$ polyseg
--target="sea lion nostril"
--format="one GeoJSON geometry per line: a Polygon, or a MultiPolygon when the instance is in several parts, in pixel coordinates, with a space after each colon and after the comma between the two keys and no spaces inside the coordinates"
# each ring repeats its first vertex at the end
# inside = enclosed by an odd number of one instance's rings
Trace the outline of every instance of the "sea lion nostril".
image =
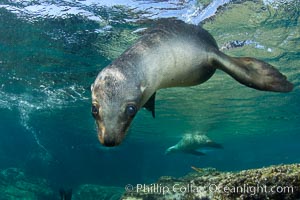
{"type": "Polygon", "coordinates": [[[116,145],[116,144],[115,140],[111,138],[105,137],[104,140],[103,146],[104,145],[108,147],[112,147],[116,145]]]}

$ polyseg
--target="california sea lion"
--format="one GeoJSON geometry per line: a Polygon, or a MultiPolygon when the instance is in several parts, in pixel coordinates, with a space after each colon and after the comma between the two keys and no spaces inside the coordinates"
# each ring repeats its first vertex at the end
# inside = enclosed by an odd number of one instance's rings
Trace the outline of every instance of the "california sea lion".
{"type": "Polygon", "coordinates": [[[279,71],[269,64],[257,59],[248,57],[230,57],[219,51],[217,44],[213,37],[205,30],[199,26],[184,23],[183,21],[166,19],[157,21],[156,26],[139,39],[134,45],[129,48],[118,58],[100,72],[91,87],[92,95],[92,114],[96,121],[98,129],[98,137],[101,143],[106,146],[114,146],[119,145],[124,138],[127,131],[134,117],[140,108],[144,107],[152,112],[153,118],[155,115],[154,109],[155,95],[156,91],[162,88],[184,86],[182,87],[197,85],[207,81],[214,73],[216,69],[223,70],[239,82],[247,86],[260,90],[280,92],[288,92],[293,89],[293,85],[279,71]]]}
{"type": "Polygon", "coordinates": [[[215,142],[209,139],[206,135],[197,133],[195,134],[185,134],[179,142],[175,145],[168,148],[165,152],[165,154],[175,153],[178,152],[196,155],[198,156],[205,155],[205,153],[201,152],[201,150],[207,148],[211,148],[222,149],[223,147],[222,145],[215,142]]]}

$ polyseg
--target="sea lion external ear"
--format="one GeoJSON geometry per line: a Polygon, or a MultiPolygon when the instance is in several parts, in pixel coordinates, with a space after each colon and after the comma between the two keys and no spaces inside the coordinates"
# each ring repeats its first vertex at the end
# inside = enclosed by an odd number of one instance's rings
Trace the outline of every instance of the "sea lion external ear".
{"type": "Polygon", "coordinates": [[[94,87],[94,82],[92,85],[91,83],[91,88],[90,88],[92,92],[94,87]]]}
{"type": "Polygon", "coordinates": [[[154,93],[150,98],[144,105],[143,107],[147,109],[147,110],[152,112],[152,115],[154,119],[155,117],[155,97],[156,93],[154,93]]]}

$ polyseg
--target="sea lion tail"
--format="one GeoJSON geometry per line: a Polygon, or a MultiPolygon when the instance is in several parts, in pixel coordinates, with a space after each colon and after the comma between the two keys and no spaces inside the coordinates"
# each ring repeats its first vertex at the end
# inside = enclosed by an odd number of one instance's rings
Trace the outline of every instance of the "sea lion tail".
{"type": "Polygon", "coordinates": [[[293,84],[288,81],[286,77],[273,66],[263,61],[254,58],[248,57],[231,57],[219,51],[212,57],[212,65],[223,71],[227,73],[240,83],[252,88],[259,90],[267,91],[280,92],[290,92],[293,88],[293,84]]]}

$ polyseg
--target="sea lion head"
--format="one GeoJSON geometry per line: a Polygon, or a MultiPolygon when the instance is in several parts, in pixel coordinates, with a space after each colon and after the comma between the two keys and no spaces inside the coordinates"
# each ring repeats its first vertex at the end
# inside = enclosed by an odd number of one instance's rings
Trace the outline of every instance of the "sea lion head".
{"type": "Polygon", "coordinates": [[[92,95],[92,106],[91,111],[93,116],[96,121],[97,126],[98,130],[98,137],[101,143],[105,146],[116,146],[120,144],[124,138],[129,127],[133,119],[138,111],[140,107],[140,103],[142,94],[140,87],[135,80],[137,76],[125,74],[119,69],[113,66],[110,66],[101,71],[97,77],[94,83],[91,87],[92,95]]]}

